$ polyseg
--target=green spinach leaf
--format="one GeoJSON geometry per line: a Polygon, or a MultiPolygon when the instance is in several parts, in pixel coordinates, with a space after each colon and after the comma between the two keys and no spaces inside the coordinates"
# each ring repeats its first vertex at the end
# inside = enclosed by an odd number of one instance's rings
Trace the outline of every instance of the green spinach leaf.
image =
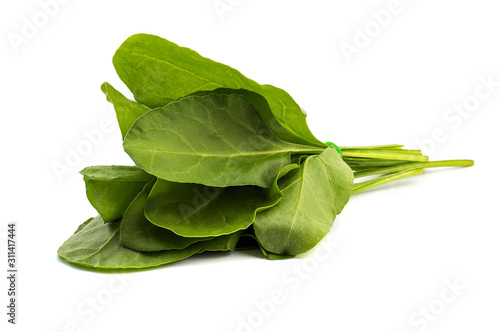
{"type": "Polygon", "coordinates": [[[107,222],[121,218],[123,214],[133,200],[142,190],[144,185],[155,178],[141,169],[134,166],[95,166],[88,167],[81,171],[84,177],[87,197],[92,206],[98,211],[104,221],[107,222]]]}
{"type": "Polygon", "coordinates": [[[230,234],[248,228],[253,222],[257,212],[275,205],[281,199],[282,194],[277,185],[278,179],[299,166],[291,164],[285,167],[280,171],[273,184],[268,190],[254,186],[224,187],[211,187],[198,184],[189,184],[166,181],[158,179],[147,200],[145,208],[145,214],[149,221],[155,225],[169,230],[183,237],[206,237],[230,234]]]}
{"type": "Polygon", "coordinates": [[[120,222],[105,223],[101,217],[97,216],[80,230],[68,239],[58,250],[58,255],[67,261],[78,265],[103,269],[131,269],[144,268],[162,265],[183,259],[193,255],[200,251],[206,243],[202,242],[195,243],[183,249],[152,252],[140,252],[129,249],[120,244],[120,222]]]}
{"type": "Polygon", "coordinates": [[[238,71],[230,67],[201,56],[193,50],[179,46],[167,40],[154,35],[142,34],[130,36],[119,48],[114,55],[113,63],[120,78],[129,87],[137,101],[151,108],[161,107],[175,100],[199,91],[210,91],[221,88],[238,89],[243,89],[254,93],[247,96],[252,102],[264,106],[258,108],[262,116],[267,123],[275,118],[279,122],[270,127],[279,138],[292,142],[322,147],[326,146],[314,137],[306,124],[306,115],[288,93],[271,85],[261,85],[245,77],[238,71]]]}
{"type": "Polygon", "coordinates": [[[102,84],[101,89],[106,96],[107,100],[113,104],[120,129],[122,134],[122,138],[124,138],[130,128],[137,119],[144,114],[149,111],[149,108],[141,104],[134,101],[129,100],[113,87],[108,83],[106,82],[102,84]]]}
{"type": "Polygon", "coordinates": [[[88,219],[78,227],[74,234],[75,234],[81,231],[87,224],[91,222],[94,218],[90,218],[88,219]]]}
{"type": "Polygon", "coordinates": [[[257,239],[267,251],[282,255],[298,255],[311,249],[327,234],[335,218],[347,203],[349,199],[353,182],[353,176],[352,171],[333,148],[327,148],[322,154],[308,157],[299,169],[280,180],[279,187],[283,193],[283,197],[278,204],[257,214],[253,226],[257,239]]]}
{"type": "Polygon", "coordinates": [[[270,131],[262,119],[245,97],[235,94],[231,95],[209,95],[201,97],[193,96],[171,103],[165,107],[152,110],[137,120],[128,133],[124,141],[125,150],[138,166],[161,179],[175,182],[194,183],[219,187],[253,185],[269,187],[281,168],[291,163],[291,154],[299,153],[303,154],[320,152],[325,149],[301,145],[280,140],[270,131]]]}
{"type": "Polygon", "coordinates": [[[213,239],[206,242],[204,246],[199,253],[210,251],[234,251],[239,240],[243,233],[243,231],[239,231],[234,233],[226,235],[218,236],[213,239]]]}
{"type": "Polygon", "coordinates": [[[194,243],[212,239],[207,237],[199,238],[194,237],[188,238],[179,236],[167,229],[156,226],[147,219],[144,213],[145,205],[149,194],[154,184],[154,181],[147,183],[142,192],[138,194],[125,212],[121,221],[120,240],[121,244],[130,249],[138,251],[156,251],[178,249],[182,249],[194,243]]]}
{"type": "Polygon", "coordinates": [[[285,260],[290,259],[295,257],[294,255],[282,254],[277,254],[270,252],[263,247],[263,246],[255,235],[256,234],[250,233],[246,233],[242,235],[242,238],[246,237],[251,239],[255,242],[256,246],[256,248],[260,249],[264,256],[265,257],[270,260],[285,260]]]}

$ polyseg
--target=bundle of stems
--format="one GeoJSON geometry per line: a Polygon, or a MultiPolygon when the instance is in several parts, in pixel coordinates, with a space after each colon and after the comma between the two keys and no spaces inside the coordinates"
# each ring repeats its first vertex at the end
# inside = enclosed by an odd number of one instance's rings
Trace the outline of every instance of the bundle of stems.
{"type": "Polygon", "coordinates": [[[467,167],[475,165],[473,160],[454,160],[432,161],[419,150],[412,150],[404,149],[403,145],[393,144],[387,145],[363,146],[340,146],[343,160],[350,166],[353,171],[355,180],[371,176],[375,176],[375,178],[368,180],[356,182],[352,189],[352,194],[357,193],[385,184],[405,178],[423,173],[424,169],[428,168],[445,167],[467,167]]]}

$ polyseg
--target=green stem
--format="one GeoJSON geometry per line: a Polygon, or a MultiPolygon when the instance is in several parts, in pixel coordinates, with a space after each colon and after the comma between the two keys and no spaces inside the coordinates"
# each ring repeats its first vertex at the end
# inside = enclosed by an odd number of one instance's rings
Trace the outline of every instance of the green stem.
{"type": "MultiPolygon", "coordinates": [[[[341,154],[343,160],[353,171],[355,178],[359,178],[376,175],[381,175],[380,177],[362,182],[355,183],[352,188],[352,194],[357,193],[414,175],[421,174],[425,168],[442,167],[467,167],[475,165],[473,160],[454,160],[434,161],[430,162],[427,156],[422,155],[421,150],[408,150],[403,148],[403,145],[395,144],[388,144],[386,145],[358,146],[340,146],[341,154]]],[[[333,145],[331,142],[326,144],[333,145]]]]}
{"type": "Polygon", "coordinates": [[[358,150],[351,150],[343,151],[343,156],[348,158],[349,157],[365,158],[382,159],[398,160],[417,161],[428,161],[428,157],[420,154],[401,152],[406,150],[400,150],[394,149],[393,151],[389,150],[370,150],[366,151],[358,150]]]}
{"type": "Polygon", "coordinates": [[[407,163],[399,165],[387,167],[382,167],[370,170],[355,172],[355,178],[370,176],[380,174],[384,174],[398,172],[420,168],[445,167],[469,167],[474,165],[474,161],[470,160],[447,160],[443,161],[421,162],[407,163]]]}
{"type": "Polygon", "coordinates": [[[407,171],[397,172],[392,174],[386,175],[374,180],[365,181],[360,183],[356,183],[351,190],[351,194],[355,194],[375,187],[395,181],[408,177],[420,174],[424,171],[421,167],[420,169],[415,169],[407,171]]]}
{"type": "Polygon", "coordinates": [[[408,163],[408,161],[400,160],[394,160],[372,159],[354,160],[348,159],[344,159],[345,162],[352,168],[358,167],[361,168],[373,167],[374,168],[390,166],[394,166],[408,163]]]}
{"type": "Polygon", "coordinates": [[[390,144],[386,145],[382,145],[362,146],[340,146],[339,148],[342,150],[362,150],[369,149],[367,150],[378,149],[399,149],[403,148],[403,145],[393,144],[390,144]]]}

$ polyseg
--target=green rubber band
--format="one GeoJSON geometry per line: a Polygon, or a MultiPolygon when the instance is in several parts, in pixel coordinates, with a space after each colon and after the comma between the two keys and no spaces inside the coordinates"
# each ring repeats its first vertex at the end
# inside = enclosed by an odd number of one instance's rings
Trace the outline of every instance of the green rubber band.
{"type": "Polygon", "coordinates": [[[339,153],[340,157],[343,157],[342,151],[337,145],[332,142],[326,142],[325,144],[329,146],[333,146],[337,151],[339,153]]]}

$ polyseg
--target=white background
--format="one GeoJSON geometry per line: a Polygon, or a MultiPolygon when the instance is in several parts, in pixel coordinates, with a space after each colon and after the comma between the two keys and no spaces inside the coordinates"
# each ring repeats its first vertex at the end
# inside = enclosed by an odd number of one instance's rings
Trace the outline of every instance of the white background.
{"type": "Polygon", "coordinates": [[[215,0],[183,1],[61,1],[45,23],[42,4],[49,0],[2,1],[0,6],[1,52],[1,232],[0,257],[5,272],[7,221],[18,222],[19,277],[18,326],[6,324],[6,279],[0,283],[1,329],[11,331],[348,331],[498,331],[500,306],[498,179],[500,80],[499,6],[492,0],[457,1],[403,0],[382,28],[370,13],[392,8],[388,0],[367,1],[215,0]],[[97,214],[86,200],[80,169],[90,165],[132,164],[121,148],[121,139],[112,108],[100,90],[100,83],[108,81],[121,91],[126,91],[110,63],[115,50],[130,35],[141,32],[156,34],[236,68],[258,82],[272,84],[287,90],[308,113],[308,124],[319,139],[343,145],[398,143],[417,149],[423,143],[432,160],[466,158],[476,160],[474,168],[431,171],[414,178],[354,196],[327,236],[328,244],[296,260],[267,262],[255,252],[205,255],[149,271],[118,276],[79,270],[60,261],[55,252],[83,220],[97,214]],[[53,165],[66,165],[70,152],[87,140],[84,132],[96,131],[103,120],[115,124],[114,130],[102,134],[102,139],[62,174],[55,171],[53,165]],[[486,94],[481,77],[498,83],[472,110],[450,122],[448,108],[475,100],[476,89],[486,94]],[[347,58],[340,48],[349,44],[358,51],[347,58]],[[436,129],[442,133],[434,147],[428,143],[436,129]],[[367,27],[373,29],[368,41],[358,34],[367,27]],[[40,27],[30,33],[23,26],[35,21],[40,27]],[[231,7],[221,14],[213,7],[217,3],[231,7]],[[268,305],[276,293],[282,293],[279,303],[268,305]],[[15,45],[10,39],[23,37],[23,44],[15,45]],[[450,283],[459,283],[459,289],[450,289],[450,283]]]}

